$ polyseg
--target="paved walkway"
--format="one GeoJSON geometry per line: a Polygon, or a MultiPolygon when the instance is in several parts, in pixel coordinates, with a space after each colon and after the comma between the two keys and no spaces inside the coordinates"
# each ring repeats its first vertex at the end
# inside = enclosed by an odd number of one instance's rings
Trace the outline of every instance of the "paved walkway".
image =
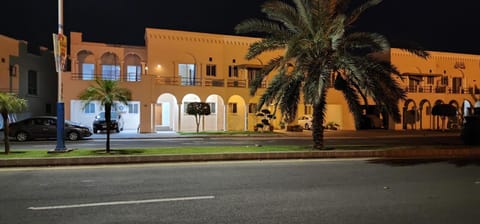
{"type": "MultiPolygon", "coordinates": [[[[391,136],[400,137],[423,136],[450,136],[459,135],[460,131],[449,131],[441,132],[443,131],[420,130],[370,130],[350,131],[336,130],[338,131],[325,130],[324,134],[326,138],[332,137],[333,138],[354,138],[377,137],[393,137],[391,136]]],[[[201,135],[203,134],[188,134],[184,135],[171,131],[165,131],[154,133],[139,133],[135,130],[125,130],[119,133],[111,133],[110,137],[114,139],[127,138],[135,139],[136,138],[176,138],[187,137],[214,136],[210,134],[201,135]]],[[[306,137],[311,137],[312,133],[308,129],[301,132],[288,132],[281,130],[275,130],[275,133],[279,135],[306,137]]],[[[272,135],[265,133],[254,133],[250,134],[239,134],[235,136],[267,136],[272,135]]],[[[97,134],[93,134],[90,138],[97,139],[106,139],[106,132],[97,134]]],[[[3,132],[0,131],[0,140],[3,140],[3,132]]],[[[233,136],[231,135],[217,135],[220,136],[233,136]]]]}
{"type": "MultiPolygon", "coordinates": [[[[335,131],[329,130],[325,130],[324,135],[327,138],[331,137],[334,138],[355,138],[378,137],[400,137],[423,136],[460,136],[460,131],[442,131],[420,130],[371,130],[349,131],[339,130],[335,131]]],[[[113,138],[166,138],[187,137],[214,136],[209,134],[188,134],[184,135],[171,131],[166,131],[154,133],[138,133],[133,130],[126,130],[119,133],[111,133],[110,137],[113,138]]],[[[275,134],[288,136],[311,137],[312,133],[311,131],[307,130],[300,132],[288,132],[281,130],[275,130],[275,134]]],[[[269,136],[269,133],[252,133],[250,134],[238,134],[233,136],[269,136]]],[[[101,133],[95,134],[90,138],[99,139],[106,138],[106,133],[101,133]]],[[[220,136],[227,136],[231,137],[232,135],[217,135],[220,136]]]]}

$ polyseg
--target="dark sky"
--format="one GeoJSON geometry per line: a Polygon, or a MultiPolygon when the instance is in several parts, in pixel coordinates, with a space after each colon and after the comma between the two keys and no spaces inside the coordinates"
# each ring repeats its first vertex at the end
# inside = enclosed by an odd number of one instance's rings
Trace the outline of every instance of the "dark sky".
{"type": "MultiPolygon", "coordinates": [[[[264,16],[260,11],[260,6],[265,0],[242,0],[238,1],[218,0],[178,0],[168,2],[164,0],[64,0],[64,21],[65,33],[72,31],[82,32],[85,40],[97,42],[137,45],[144,45],[144,31],[146,27],[226,34],[234,34],[233,27],[244,19],[264,16]]],[[[480,54],[480,1],[474,0],[459,0],[453,1],[431,0],[385,0],[380,5],[372,8],[363,15],[356,25],[355,30],[381,33],[389,38],[393,43],[400,42],[414,42],[429,50],[480,54]]],[[[25,40],[51,48],[51,39],[52,33],[57,33],[58,16],[57,11],[57,0],[4,0],[0,7],[0,33],[13,38],[25,40]]]]}

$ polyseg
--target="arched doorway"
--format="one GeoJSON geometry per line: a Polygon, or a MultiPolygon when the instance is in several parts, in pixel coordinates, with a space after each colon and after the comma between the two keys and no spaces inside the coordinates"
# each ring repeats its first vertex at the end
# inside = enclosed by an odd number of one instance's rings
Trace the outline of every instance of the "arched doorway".
{"type": "Polygon", "coordinates": [[[155,107],[154,120],[153,118],[154,123],[155,131],[178,131],[178,118],[177,113],[178,115],[178,109],[177,100],[174,94],[166,93],[159,96],[156,103],[155,107]]]}
{"type": "MultiPolygon", "coordinates": [[[[194,102],[201,102],[201,100],[199,96],[195,94],[188,94],[183,97],[181,106],[180,115],[179,114],[180,120],[180,129],[181,131],[194,132],[196,131],[196,125],[195,116],[187,114],[186,109],[188,104],[194,102]]],[[[202,121],[199,127],[203,127],[202,121]]],[[[204,129],[199,129],[202,130],[204,129]]]]}
{"type": "Polygon", "coordinates": [[[406,100],[403,108],[403,129],[408,129],[409,125],[412,130],[416,129],[417,125],[417,123],[419,120],[419,115],[415,101],[411,99],[407,99],[409,100],[406,100]]]}
{"type": "Polygon", "coordinates": [[[448,103],[451,105],[455,107],[456,109],[456,114],[457,115],[448,117],[448,119],[447,128],[452,129],[459,129],[461,126],[463,118],[459,103],[455,100],[452,100],[448,103]]]}
{"type": "Polygon", "coordinates": [[[432,126],[433,118],[431,114],[431,111],[432,107],[430,101],[429,101],[425,99],[421,101],[419,105],[419,111],[418,113],[420,117],[419,120],[420,130],[427,129],[432,129],[432,126]]]}
{"type": "Polygon", "coordinates": [[[218,95],[212,95],[208,96],[205,102],[209,104],[210,106],[211,114],[205,117],[204,130],[207,131],[224,131],[226,127],[225,126],[226,122],[225,121],[225,105],[224,101],[222,97],[218,95]]]}
{"type": "Polygon", "coordinates": [[[246,112],[247,112],[245,100],[240,96],[238,95],[234,95],[230,97],[228,101],[226,114],[227,120],[227,124],[226,126],[228,131],[243,131],[247,130],[248,124],[246,112]]]}

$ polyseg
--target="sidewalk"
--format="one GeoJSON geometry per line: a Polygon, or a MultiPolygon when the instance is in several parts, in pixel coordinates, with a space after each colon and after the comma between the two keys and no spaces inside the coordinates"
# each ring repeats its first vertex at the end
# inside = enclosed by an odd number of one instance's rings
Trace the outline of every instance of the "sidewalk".
{"type": "MultiPolygon", "coordinates": [[[[339,130],[335,131],[329,130],[325,130],[324,134],[325,138],[371,138],[394,137],[409,137],[438,136],[438,137],[445,136],[460,136],[460,131],[447,131],[415,130],[378,130],[371,130],[349,131],[339,130]]],[[[111,133],[110,138],[117,139],[124,138],[131,139],[168,138],[195,137],[216,136],[214,137],[257,136],[278,136],[299,137],[312,138],[312,132],[308,130],[305,130],[301,132],[289,132],[282,130],[275,130],[275,134],[257,132],[259,133],[225,135],[205,134],[187,134],[183,135],[172,131],[165,131],[154,133],[138,133],[134,130],[126,130],[119,133],[111,133]]],[[[100,133],[90,136],[94,139],[106,139],[106,133],[100,133]]]]}
{"type": "MultiPolygon", "coordinates": [[[[460,135],[459,131],[449,131],[441,132],[443,131],[420,130],[371,130],[349,131],[339,130],[335,131],[329,130],[325,130],[324,134],[325,138],[379,138],[396,136],[394,137],[435,136],[451,136],[460,135]]],[[[167,138],[196,137],[203,137],[208,136],[223,137],[246,136],[272,136],[272,133],[260,133],[262,132],[247,134],[221,135],[207,134],[187,134],[183,135],[173,131],[165,131],[154,133],[139,133],[135,130],[125,130],[119,133],[114,132],[110,134],[110,138],[115,139],[144,139],[167,138]]],[[[311,131],[307,130],[300,132],[289,132],[282,130],[275,130],[274,136],[303,137],[307,138],[312,137],[311,131]]],[[[97,139],[106,139],[106,132],[102,133],[94,134],[88,138],[97,139]]],[[[0,130],[0,141],[3,141],[3,132],[0,130]]]]}
{"type": "MultiPolygon", "coordinates": [[[[197,154],[183,155],[126,155],[98,157],[71,157],[67,158],[15,159],[0,159],[0,167],[21,167],[44,166],[99,165],[141,163],[189,162],[215,161],[256,160],[304,159],[339,158],[377,158],[400,159],[455,159],[459,158],[480,160],[480,147],[476,146],[463,146],[460,148],[441,148],[433,146],[419,148],[413,145],[411,148],[400,147],[391,149],[381,150],[323,150],[315,151],[313,150],[297,152],[244,153],[197,154]]],[[[421,131],[400,131],[378,130],[370,130],[366,131],[325,131],[325,138],[377,138],[396,137],[394,138],[432,136],[438,137],[447,136],[459,136],[459,132],[421,131]]],[[[150,133],[144,134],[131,131],[126,131],[119,133],[113,133],[110,138],[180,138],[214,136],[217,137],[232,137],[232,135],[183,135],[173,132],[168,132],[150,133]]],[[[311,131],[304,131],[302,132],[276,132],[277,136],[299,137],[304,138],[311,138],[311,131]]],[[[92,139],[101,139],[105,138],[106,134],[93,134],[92,139]]],[[[257,136],[272,136],[272,134],[260,134],[257,136]]]]}

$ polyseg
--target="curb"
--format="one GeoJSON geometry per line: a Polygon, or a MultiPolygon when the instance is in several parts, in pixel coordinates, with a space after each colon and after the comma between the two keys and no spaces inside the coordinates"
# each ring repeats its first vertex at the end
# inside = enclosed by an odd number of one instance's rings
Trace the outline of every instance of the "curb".
{"type": "Polygon", "coordinates": [[[269,160],[304,159],[341,158],[378,158],[401,159],[456,159],[460,158],[471,159],[480,159],[480,149],[391,149],[389,150],[334,151],[336,150],[326,151],[281,152],[257,153],[239,153],[217,154],[200,154],[178,155],[121,156],[85,157],[57,158],[49,158],[35,159],[31,158],[17,159],[0,159],[0,167],[27,167],[50,166],[96,165],[124,164],[141,163],[161,163],[184,162],[228,161],[245,160],[269,160]]]}

